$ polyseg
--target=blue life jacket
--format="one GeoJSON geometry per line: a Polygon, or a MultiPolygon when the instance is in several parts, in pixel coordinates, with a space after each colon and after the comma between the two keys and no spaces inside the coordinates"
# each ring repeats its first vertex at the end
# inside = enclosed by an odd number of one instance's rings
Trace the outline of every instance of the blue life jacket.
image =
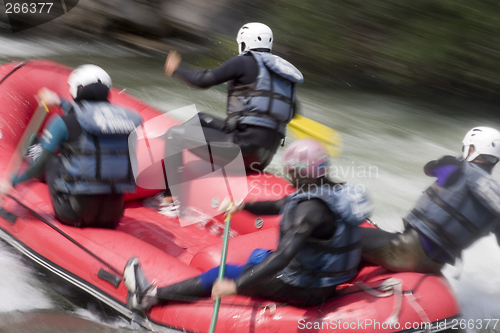
{"type": "Polygon", "coordinates": [[[473,163],[463,162],[458,179],[451,186],[441,187],[435,183],[427,189],[418,201],[414,209],[406,216],[404,220],[443,249],[453,258],[460,257],[461,251],[469,246],[479,238],[488,234],[495,227],[500,215],[500,185],[485,171],[473,163]]]}
{"type": "Polygon", "coordinates": [[[81,108],[77,103],[73,104],[74,112],[82,130],[81,135],[75,140],[64,142],[61,146],[61,162],[59,174],[55,181],[55,189],[63,193],[76,194],[104,194],[132,192],[136,189],[129,157],[128,144],[128,135],[143,122],[139,114],[133,112],[106,102],[97,102],[83,101],[81,108]]]}
{"type": "Polygon", "coordinates": [[[286,268],[281,271],[281,278],[285,283],[299,287],[319,288],[337,285],[350,279],[356,274],[361,258],[362,233],[360,225],[368,218],[372,211],[372,204],[367,194],[362,190],[350,185],[343,185],[334,189],[330,186],[321,187],[315,192],[295,193],[290,196],[286,205],[282,208],[283,216],[280,226],[282,231],[292,227],[293,219],[297,205],[302,201],[314,198],[320,199],[329,207],[336,219],[337,228],[332,238],[326,240],[310,238],[299,252],[292,260],[286,268]]]}
{"type": "Polygon", "coordinates": [[[280,57],[267,52],[246,51],[239,55],[251,54],[257,62],[259,73],[255,82],[251,84],[239,86],[234,86],[232,82],[228,82],[228,123],[235,122],[242,124],[246,124],[276,129],[284,136],[286,131],[286,126],[291,120],[293,116],[293,108],[296,90],[295,83],[303,83],[303,77],[300,71],[287,61],[280,57]]]}

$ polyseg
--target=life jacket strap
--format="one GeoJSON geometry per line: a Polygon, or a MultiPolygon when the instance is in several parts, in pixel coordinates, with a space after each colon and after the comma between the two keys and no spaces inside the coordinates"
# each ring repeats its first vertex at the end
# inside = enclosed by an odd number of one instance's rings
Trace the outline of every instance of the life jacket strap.
{"type": "Polygon", "coordinates": [[[92,138],[94,143],[96,154],[95,153],[96,163],[96,179],[97,181],[101,181],[101,150],[99,140],[97,136],[96,135],[92,135],[92,138]]]}
{"type": "Polygon", "coordinates": [[[248,117],[257,117],[273,121],[277,124],[277,128],[279,126],[280,122],[273,117],[263,113],[259,112],[250,112],[240,111],[238,112],[233,112],[228,116],[227,120],[237,117],[237,118],[248,117]]]}
{"type": "Polygon", "coordinates": [[[448,237],[444,230],[440,227],[433,221],[427,218],[423,213],[416,209],[414,209],[410,212],[416,217],[420,220],[431,230],[437,235],[438,235],[445,246],[457,252],[461,252],[458,246],[448,237]]]}
{"type": "Polygon", "coordinates": [[[441,208],[445,211],[460,223],[464,227],[470,232],[475,235],[479,232],[478,228],[471,222],[462,214],[453,207],[444,201],[437,193],[434,188],[430,187],[424,192],[430,197],[430,199],[433,201],[441,208]]]}
{"type": "MultiPolygon", "coordinates": [[[[271,91],[261,90],[256,91],[246,90],[232,90],[227,92],[229,96],[244,97],[255,97],[259,96],[264,97],[268,97],[272,99],[270,100],[276,99],[280,100],[288,104],[292,104],[294,102],[288,97],[271,91]]],[[[272,108],[268,107],[268,111],[272,108]]]]}
{"type": "Polygon", "coordinates": [[[97,184],[105,184],[114,185],[115,183],[132,182],[133,182],[133,178],[129,177],[129,175],[120,179],[113,179],[112,181],[108,180],[100,180],[93,178],[89,178],[77,176],[73,176],[65,173],[61,174],[61,178],[66,181],[72,183],[81,182],[97,184]]]}
{"type": "MultiPolygon", "coordinates": [[[[73,149],[71,149],[63,148],[62,151],[64,151],[64,155],[67,156],[96,156],[97,153],[92,151],[83,151],[77,152],[73,149]]],[[[116,150],[112,151],[108,150],[102,150],[101,148],[100,155],[103,156],[110,155],[117,156],[117,155],[124,156],[128,156],[130,151],[126,150],[116,150]]]]}
{"type": "Polygon", "coordinates": [[[305,243],[307,243],[308,247],[311,247],[319,251],[331,254],[342,254],[350,252],[359,248],[363,245],[361,240],[358,241],[344,246],[333,248],[330,246],[325,245],[325,244],[318,243],[312,240],[309,240],[305,243]]]}

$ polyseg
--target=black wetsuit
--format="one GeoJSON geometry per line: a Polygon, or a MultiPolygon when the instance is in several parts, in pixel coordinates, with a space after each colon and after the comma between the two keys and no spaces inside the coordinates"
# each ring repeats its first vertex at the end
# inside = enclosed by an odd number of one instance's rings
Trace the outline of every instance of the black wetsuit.
{"type": "MultiPolygon", "coordinates": [[[[227,143],[234,143],[240,147],[247,170],[255,171],[262,170],[270,163],[282,140],[283,136],[275,130],[266,127],[238,124],[234,131],[228,129],[224,120],[216,118],[207,114],[199,113],[199,120],[204,132],[206,141],[217,150],[217,143],[221,143],[221,150],[227,147],[227,143]]],[[[221,66],[212,70],[195,71],[181,64],[174,74],[191,85],[201,88],[207,88],[230,81],[235,86],[247,85],[256,81],[259,72],[257,64],[254,58],[250,54],[243,56],[237,56],[230,59],[221,66]]],[[[171,152],[190,148],[190,142],[199,146],[199,139],[191,134],[194,130],[177,131],[174,126],[169,134],[175,139],[168,144],[169,149],[168,156],[175,155],[171,152]]],[[[222,163],[234,156],[230,152],[229,157],[222,157],[218,160],[222,163]]],[[[182,163],[175,158],[172,162],[175,169],[182,163]]],[[[192,151],[204,159],[208,159],[205,154],[192,151]]],[[[180,126],[191,126],[195,122],[191,121],[180,126]]],[[[211,158],[217,161],[217,155],[211,158]]]]}
{"type": "MultiPolygon", "coordinates": [[[[234,279],[237,286],[238,294],[249,296],[266,298],[278,302],[285,302],[297,306],[311,306],[320,304],[333,297],[335,293],[336,286],[321,288],[301,288],[284,283],[280,278],[279,272],[285,268],[301,249],[309,238],[322,239],[330,239],[336,231],[336,217],[321,199],[311,199],[299,203],[296,209],[293,223],[294,227],[281,234],[277,250],[272,252],[262,261],[255,265],[247,263],[246,265],[230,267],[229,272],[226,267],[226,277],[234,279]]],[[[175,295],[196,296],[205,296],[210,293],[212,284],[217,277],[218,267],[197,277],[169,286],[158,289],[157,295],[161,302],[175,299],[175,295]]],[[[258,215],[279,214],[280,210],[286,203],[286,198],[280,200],[250,203],[245,204],[245,210],[258,215]]]]}

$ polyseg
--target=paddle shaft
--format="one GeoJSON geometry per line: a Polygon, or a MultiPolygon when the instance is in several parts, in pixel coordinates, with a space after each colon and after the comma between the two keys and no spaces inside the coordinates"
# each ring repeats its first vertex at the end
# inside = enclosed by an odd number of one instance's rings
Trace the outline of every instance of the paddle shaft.
{"type": "MultiPolygon", "coordinates": [[[[231,213],[225,218],[225,228],[223,238],[223,244],[221,256],[221,261],[219,269],[218,280],[223,280],[225,273],[225,268],[227,253],[229,235],[231,220],[231,213]]],[[[214,333],[217,321],[219,309],[220,307],[221,299],[220,297],[215,300],[213,315],[210,326],[209,333],[214,333]]]]}
{"type": "Polygon", "coordinates": [[[29,143],[30,137],[38,132],[45,119],[46,116],[49,112],[49,110],[45,103],[41,102],[40,103],[37,109],[36,109],[23,134],[6,169],[5,175],[8,177],[12,177],[12,176],[19,168],[22,162],[24,156],[23,152],[25,152],[27,144],[29,143]]]}
{"type": "Polygon", "coordinates": [[[288,125],[288,128],[292,134],[296,139],[313,138],[321,142],[328,152],[331,157],[338,157],[342,151],[342,139],[339,133],[332,129],[324,125],[302,116],[296,115],[288,125]]]}
{"type": "MultiPolygon", "coordinates": [[[[47,114],[49,113],[49,109],[46,104],[41,100],[39,105],[35,111],[15,149],[5,171],[3,183],[10,183],[13,175],[18,172],[23,160],[26,151],[28,147],[26,146],[31,142],[30,139],[31,137],[38,132],[43,123],[45,119],[47,114]]],[[[0,206],[2,203],[2,196],[0,193],[0,206]]]]}
{"type": "Polygon", "coordinates": [[[297,120],[297,118],[294,118],[289,124],[289,126],[298,129],[308,136],[312,137],[328,144],[332,144],[332,138],[327,136],[324,136],[322,132],[311,128],[306,127],[300,124],[300,120],[297,120]]]}

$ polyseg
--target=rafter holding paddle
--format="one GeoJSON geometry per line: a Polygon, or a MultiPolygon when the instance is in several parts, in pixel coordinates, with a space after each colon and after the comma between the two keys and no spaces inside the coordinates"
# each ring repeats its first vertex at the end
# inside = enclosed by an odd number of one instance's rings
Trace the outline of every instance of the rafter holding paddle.
{"type": "Polygon", "coordinates": [[[27,126],[17,146],[7,167],[4,175],[5,175],[0,184],[0,206],[3,202],[3,195],[9,192],[12,188],[11,181],[13,175],[19,170],[30,143],[33,136],[37,134],[44,122],[46,117],[50,111],[45,101],[44,90],[43,88],[39,93],[40,98],[36,95],[39,104],[27,126]]]}

